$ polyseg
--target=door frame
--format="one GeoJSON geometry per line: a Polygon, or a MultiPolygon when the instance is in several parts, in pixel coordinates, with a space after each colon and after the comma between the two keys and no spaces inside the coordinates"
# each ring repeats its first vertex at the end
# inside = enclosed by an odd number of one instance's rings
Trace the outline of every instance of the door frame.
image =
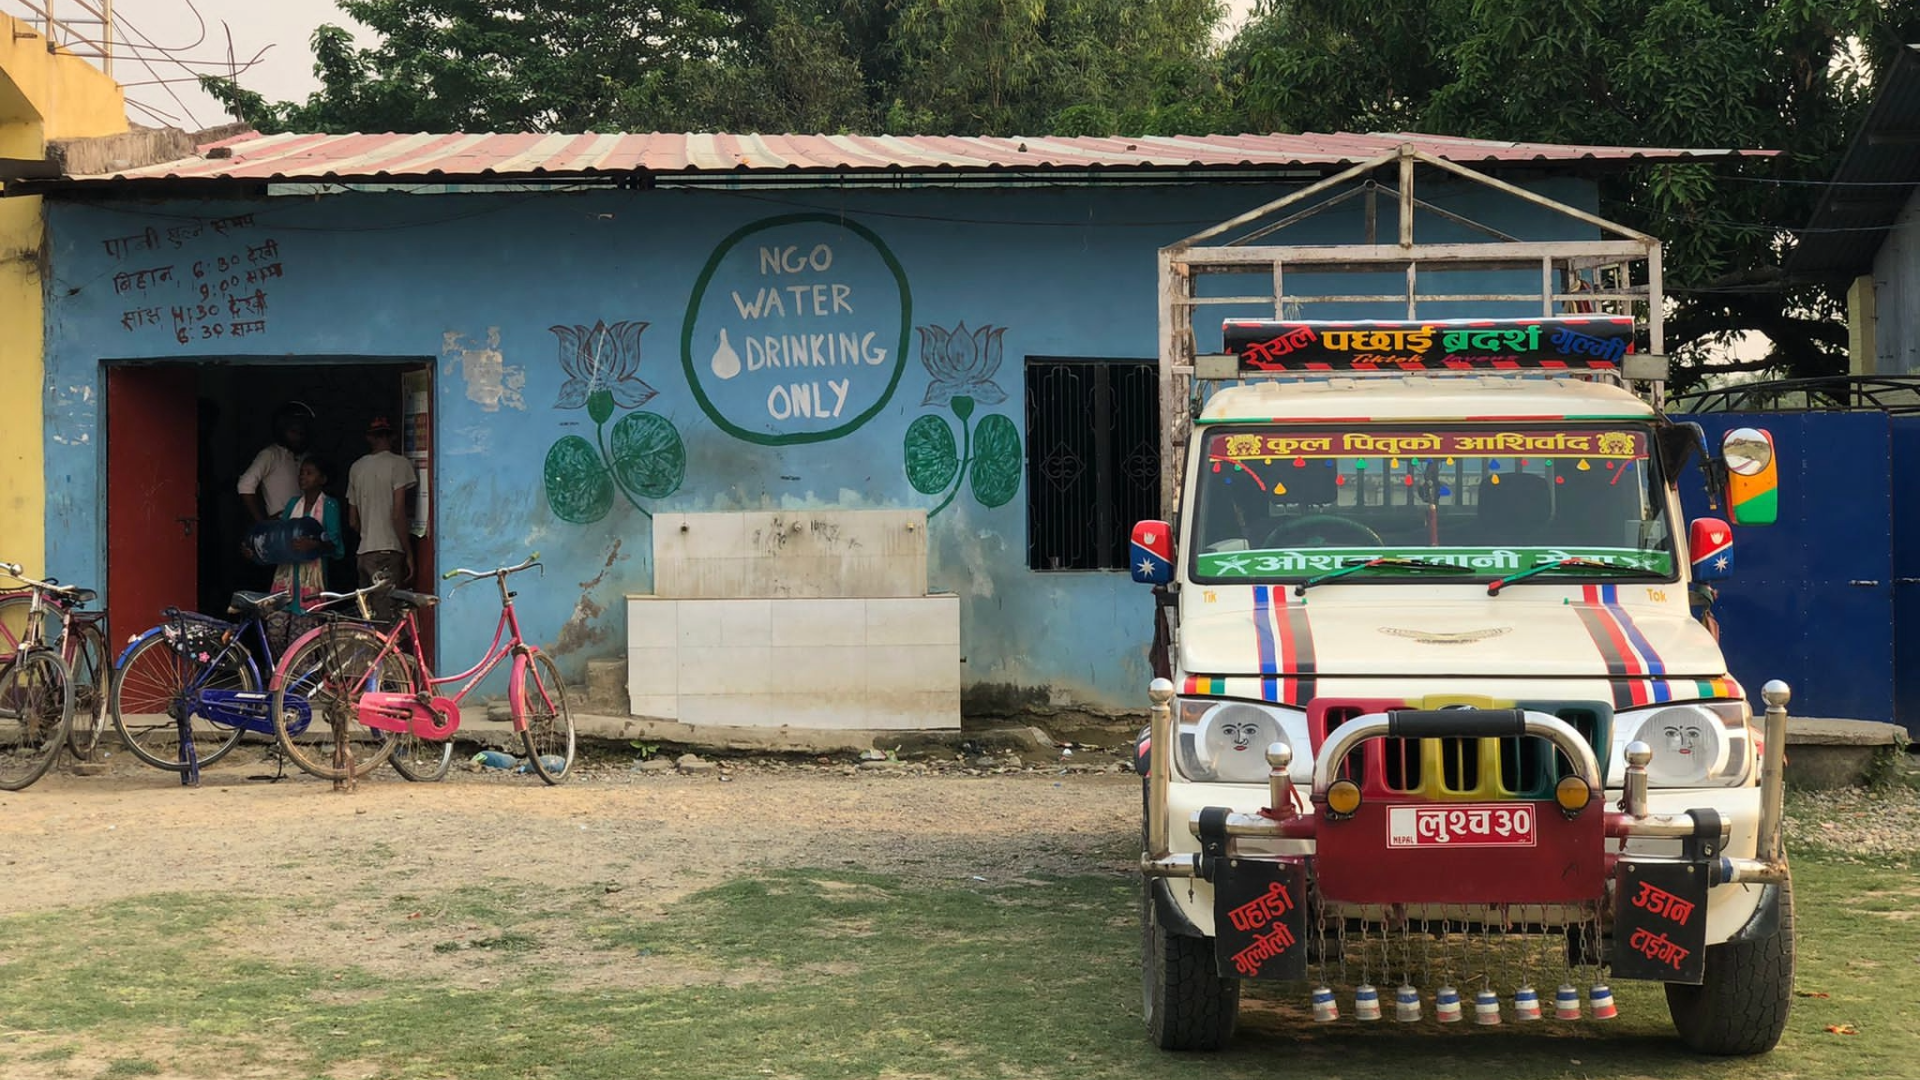
{"type": "MultiPolygon", "coordinates": [[[[428,377],[428,445],[430,468],[427,480],[428,514],[426,537],[420,539],[418,553],[423,567],[417,567],[415,586],[430,590],[433,582],[424,578],[438,563],[438,511],[440,503],[436,488],[443,465],[437,451],[441,444],[438,361],[435,356],[420,354],[230,354],[178,357],[100,357],[97,366],[99,445],[97,452],[97,504],[100,508],[95,546],[102,589],[110,610],[114,600],[105,586],[110,577],[109,443],[114,426],[107,404],[108,372],[117,368],[150,367],[199,368],[209,366],[242,367],[375,366],[425,370],[428,377]]],[[[437,656],[440,632],[439,619],[422,621],[422,644],[430,659],[437,656]]],[[[401,423],[401,402],[396,402],[391,416],[396,424],[401,423]]],[[[144,630],[151,623],[143,623],[135,630],[144,630]]],[[[124,639],[121,627],[114,632],[124,639]]]]}

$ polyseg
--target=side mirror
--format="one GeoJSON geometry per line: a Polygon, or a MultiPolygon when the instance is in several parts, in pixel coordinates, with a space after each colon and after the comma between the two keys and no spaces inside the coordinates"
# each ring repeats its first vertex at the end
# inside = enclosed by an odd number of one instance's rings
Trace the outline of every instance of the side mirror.
{"type": "Polygon", "coordinates": [[[1727,473],[1727,497],[1729,514],[1734,524],[1746,526],[1770,525],[1778,519],[1778,476],[1775,446],[1769,431],[1752,428],[1736,428],[1727,432],[1722,441],[1721,457],[1727,473]]]}
{"type": "Polygon", "coordinates": [[[1724,579],[1731,576],[1733,561],[1733,530],[1726,521],[1713,518],[1700,518],[1690,524],[1688,548],[1691,562],[1692,578],[1697,581],[1708,581],[1724,579]]]}
{"type": "Polygon", "coordinates": [[[1135,582],[1153,585],[1167,584],[1173,577],[1171,526],[1166,521],[1147,520],[1136,523],[1132,530],[1130,545],[1130,573],[1135,582]]]}

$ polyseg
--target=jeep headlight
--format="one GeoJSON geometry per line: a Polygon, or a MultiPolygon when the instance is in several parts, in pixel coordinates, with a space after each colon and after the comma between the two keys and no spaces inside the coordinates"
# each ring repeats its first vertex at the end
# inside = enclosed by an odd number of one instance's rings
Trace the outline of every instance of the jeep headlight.
{"type": "Polygon", "coordinates": [[[1264,752],[1272,742],[1284,742],[1296,751],[1292,768],[1297,778],[1304,767],[1310,777],[1311,763],[1303,749],[1307,746],[1304,715],[1251,702],[1211,699],[1182,699],[1176,703],[1178,723],[1178,769],[1188,779],[1201,782],[1265,783],[1271,773],[1264,752]]]}
{"type": "Polygon", "coordinates": [[[1648,745],[1653,753],[1647,772],[1651,787],[1741,786],[1750,777],[1752,765],[1751,710],[1743,700],[1669,706],[1642,714],[1619,715],[1612,776],[1624,776],[1624,746],[1635,739],[1648,745]]]}

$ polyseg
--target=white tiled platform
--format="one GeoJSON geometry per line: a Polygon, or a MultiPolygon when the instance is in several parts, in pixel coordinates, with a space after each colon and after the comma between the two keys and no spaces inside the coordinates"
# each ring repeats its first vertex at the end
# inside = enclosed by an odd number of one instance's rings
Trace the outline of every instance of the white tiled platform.
{"type": "Polygon", "coordinates": [[[643,596],[628,597],[629,692],[632,715],[696,725],[838,729],[954,729],[960,727],[959,601],[957,595],[893,597],[708,599],[643,596]]]}

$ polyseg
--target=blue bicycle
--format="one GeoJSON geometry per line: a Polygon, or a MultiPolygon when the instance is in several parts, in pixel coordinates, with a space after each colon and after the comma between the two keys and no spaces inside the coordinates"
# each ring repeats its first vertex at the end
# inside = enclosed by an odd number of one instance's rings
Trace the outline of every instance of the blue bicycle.
{"type": "MultiPolygon", "coordinates": [[[[109,700],[114,726],[135,756],[151,766],[181,773],[183,785],[197,784],[200,767],[211,765],[229,753],[247,732],[278,740],[264,671],[270,673],[278,662],[267,629],[267,619],[291,604],[291,594],[243,591],[234,593],[228,609],[237,622],[169,607],[161,624],[134,638],[116,660],[109,700]]],[[[436,781],[449,773],[452,744],[379,733],[376,737],[393,745],[367,757],[376,764],[388,759],[408,781],[436,781]]],[[[302,734],[312,721],[313,705],[300,693],[287,693],[281,701],[290,733],[302,734]]],[[[368,620],[367,590],[346,594],[325,594],[308,602],[309,613],[319,613],[326,605],[359,603],[361,620],[368,620]]]]}
{"type": "MultiPolygon", "coordinates": [[[[248,731],[272,737],[275,729],[268,709],[270,698],[248,642],[249,636],[271,668],[273,652],[266,628],[267,617],[286,607],[292,597],[285,591],[269,594],[243,591],[233,594],[228,612],[240,618],[235,622],[170,607],[163,612],[163,622],[132,639],[115,662],[108,706],[114,725],[133,755],[151,766],[181,773],[183,784],[197,784],[200,767],[213,764],[230,752],[248,731]]],[[[302,698],[285,702],[293,723],[303,728],[310,720],[310,708],[302,698]]]]}

